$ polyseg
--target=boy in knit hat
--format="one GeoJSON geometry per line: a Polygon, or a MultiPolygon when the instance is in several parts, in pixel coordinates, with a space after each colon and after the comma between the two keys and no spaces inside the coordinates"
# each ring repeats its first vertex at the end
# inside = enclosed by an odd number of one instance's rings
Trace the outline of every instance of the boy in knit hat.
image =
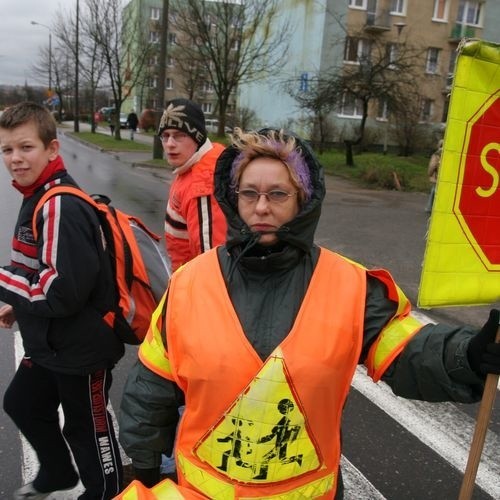
{"type": "Polygon", "coordinates": [[[177,98],[168,102],[159,124],[158,134],[161,139],[167,162],[173,169],[174,179],[170,188],[165,217],[165,236],[167,253],[171,261],[173,271],[196,256],[225,241],[226,233],[226,221],[213,194],[213,176],[216,160],[224,149],[221,144],[213,143],[208,139],[203,111],[198,104],[183,98],[177,98]]]}

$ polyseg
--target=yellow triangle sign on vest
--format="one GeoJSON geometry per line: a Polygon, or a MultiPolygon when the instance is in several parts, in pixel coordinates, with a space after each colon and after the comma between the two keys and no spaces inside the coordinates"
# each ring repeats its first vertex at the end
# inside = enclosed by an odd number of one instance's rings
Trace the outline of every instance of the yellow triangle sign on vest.
{"type": "Polygon", "coordinates": [[[281,352],[278,348],[263,366],[256,376],[225,413],[216,425],[209,430],[196,446],[195,451],[199,459],[208,463],[233,480],[248,483],[264,484],[288,479],[318,469],[322,460],[309,434],[306,419],[299,403],[294,395],[281,352]]]}

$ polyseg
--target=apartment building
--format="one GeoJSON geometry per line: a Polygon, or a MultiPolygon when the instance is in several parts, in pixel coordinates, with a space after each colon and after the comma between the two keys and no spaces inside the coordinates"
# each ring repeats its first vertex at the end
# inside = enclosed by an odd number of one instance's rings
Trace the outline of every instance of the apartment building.
{"type": "MultiPolygon", "coordinates": [[[[207,118],[216,118],[217,99],[210,79],[196,68],[190,67],[189,61],[177,59],[178,49],[183,43],[189,43],[178,27],[178,11],[183,8],[183,0],[170,0],[169,5],[166,44],[165,79],[164,97],[165,101],[177,97],[184,97],[192,99],[200,104],[207,118]]],[[[144,75],[140,82],[131,91],[130,96],[123,105],[125,112],[133,108],[139,112],[147,108],[158,109],[158,94],[160,59],[160,45],[162,32],[163,0],[131,0],[124,9],[124,15],[134,19],[135,26],[144,33],[145,41],[153,47],[143,70],[144,75]]],[[[235,99],[229,103],[229,112],[234,112],[236,104],[235,99]]]]}
{"type": "MultiPolygon", "coordinates": [[[[446,118],[449,95],[458,45],[464,37],[500,42],[500,0],[282,0],[283,20],[289,22],[290,32],[289,48],[284,63],[278,67],[264,80],[240,85],[229,106],[229,113],[234,113],[236,107],[242,107],[254,112],[257,118],[255,126],[288,127],[309,138],[314,134],[314,122],[310,112],[301,109],[289,91],[311,93],[314,80],[333,70],[340,71],[360,64],[374,45],[386,45],[388,54],[402,44],[418,49],[419,55],[415,57],[416,78],[414,87],[420,98],[419,120],[426,129],[442,129],[446,118]]],[[[149,43],[156,47],[146,65],[142,82],[133,89],[130,97],[123,107],[125,111],[157,107],[159,58],[161,34],[162,0],[131,0],[126,7],[137,20],[138,29],[143,29],[149,43]]],[[[175,57],[175,48],[186,42],[176,28],[177,14],[182,7],[183,0],[170,0],[166,64],[165,99],[180,96],[189,97],[199,101],[208,118],[216,118],[217,99],[208,78],[198,77],[196,82],[192,83],[190,72],[175,57]]],[[[346,97],[328,117],[332,125],[331,142],[341,141],[357,128],[362,116],[360,103],[346,97]]],[[[370,102],[366,126],[374,140],[387,143],[390,117],[387,107],[382,102],[370,102]]]]}
{"type": "MultiPolygon", "coordinates": [[[[241,87],[239,105],[255,110],[261,125],[286,126],[307,136],[313,133],[311,114],[299,109],[297,103],[284,89],[294,81],[294,91],[308,92],[312,81],[334,68],[340,71],[350,65],[356,65],[366,56],[374,42],[385,44],[389,50],[403,43],[420,50],[414,62],[419,74],[414,89],[422,96],[419,121],[429,127],[442,127],[446,119],[448,100],[458,45],[463,37],[476,38],[499,42],[500,1],[496,0],[325,0],[305,1],[283,0],[283,9],[291,16],[294,27],[286,64],[269,79],[241,87]]],[[[362,113],[358,103],[347,99],[329,116],[337,135],[330,138],[336,141],[349,135],[349,129],[355,128],[361,119],[362,113]]],[[[368,113],[367,128],[386,130],[388,116],[381,103],[372,103],[368,113]]]]}

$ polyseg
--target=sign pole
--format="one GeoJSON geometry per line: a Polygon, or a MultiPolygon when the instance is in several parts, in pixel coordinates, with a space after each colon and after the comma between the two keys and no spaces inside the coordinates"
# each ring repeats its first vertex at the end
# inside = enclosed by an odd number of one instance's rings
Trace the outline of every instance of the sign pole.
{"type": "MultiPolygon", "coordinates": [[[[477,417],[475,429],[472,441],[467,464],[459,495],[458,500],[471,500],[475,481],[488,427],[495,398],[499,376],[491,373],[487,375],[484,390],[477,417]]],[[[500,342],[500,327],[497,329],[496,342],[500,342]]]]}

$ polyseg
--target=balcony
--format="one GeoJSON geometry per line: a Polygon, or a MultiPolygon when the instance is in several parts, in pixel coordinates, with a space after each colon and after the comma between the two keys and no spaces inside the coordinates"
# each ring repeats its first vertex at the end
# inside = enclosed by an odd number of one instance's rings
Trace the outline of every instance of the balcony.
{"type": "Polygon", "coordinates": [[[375,33],[390,31],[391,29],[391,18],[388,10],[380,10],[377,12],[367,12],[366,20],[366,24],[364,26],[364,30],[368,32],[375,33]]]}
{"type": "Polygon", "coordinates": [[[476,28],[472,26],[456,23],[452,28],[449,41],[453,43],[458,43],[463,38],[476,38],[476,28]]]}

